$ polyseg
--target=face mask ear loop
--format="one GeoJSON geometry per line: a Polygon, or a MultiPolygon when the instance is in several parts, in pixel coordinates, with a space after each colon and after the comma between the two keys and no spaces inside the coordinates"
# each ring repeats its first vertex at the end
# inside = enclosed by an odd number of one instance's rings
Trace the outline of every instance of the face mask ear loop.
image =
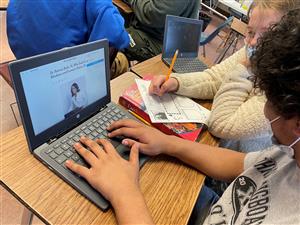
{"type": "Polygon", "coordinates": [[[268,122],[270,122],[270,124],[271,124],[280,119],[280,116],[277,117],[272,120],[268,122]]]}
{"type": "Polygon", "coordinates": [[[288,146],[291,148],[292,148],[296,143],[300,141],[300,137],[298,137],[293,143],[288,146]]]}

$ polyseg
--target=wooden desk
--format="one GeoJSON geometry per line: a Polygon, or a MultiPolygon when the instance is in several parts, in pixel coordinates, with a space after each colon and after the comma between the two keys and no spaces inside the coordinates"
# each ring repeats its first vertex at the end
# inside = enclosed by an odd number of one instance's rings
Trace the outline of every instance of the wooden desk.
{"type": "Polygon", "coordinates": [[[4,12],[7,8],[9,0],[0,0],[0,10],[4,10],[4,12]]]}
{"type": "Polygon", "coordinates": [[[121,11],[127,14],[129,14],[133,13],[133,10],[129,7],[131,6],[129,6],[121,0],[113,0],[113,4],[117,6],[121,11]]]}
{"type": "MultiPolygon", "coordinates": [[[[143,62],[139,63],[132,67],[131,68],[130,70],[136,74],[141,77],[143,77],[148,74],[159,75],[163,74],[163,75],[167,74],[168,70],[168,66],[167,66],[162,62],[161,58],[161,54],[154,57],[143,62]]],[[[204,56],[199,56],[199,59],[209,66],[210,68],[212,65],[212,64],[208,59],[203,57],[204,56]]]]}
{"type": "MultiPolygon", "coordinates": [[[[0,150],[1,156],[1,184],[21,202],[43,221],[47,224],[115,224],[116,222],[112,209],[104,213],[58,177],[30,154],[26,142],[22,126],[5,134],[0,138],[1,142],[0,150]]],[[[204,176],[175,159],[166,156],[154,157],[141,169],[140,178],[141,188],[149,208],[156,224],[186,224],[191,213],[192,209],[204,180],[204,176]]],[[[129,85],[133,83],[136,76],[132,73],[127,73],[111,81],[112,100],[116,102],[119,96],[129,85]]],[[[217,142],[208,135],[203,135],[201,142],[213,145],[217,142]]]]}

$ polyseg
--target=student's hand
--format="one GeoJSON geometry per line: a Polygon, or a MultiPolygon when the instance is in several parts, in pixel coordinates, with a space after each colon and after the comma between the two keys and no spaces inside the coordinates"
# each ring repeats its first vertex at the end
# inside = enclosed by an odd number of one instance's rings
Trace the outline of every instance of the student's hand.
{"type": "Polygon", "coordinates": [[[170,136],[164,134],[158,130],[154,128],[145,125],[136,121],[128,119],[120,120],[113,123],[108,127],[108,131],[111,131],[108,135],[109,137],[122,136],[128,137],[122,141],[122,144],[126,145],[130,147],[137,143],[139,144],[139,149],[142,153],[153,156],[165,153],[169,145],[170,136]]]}
{"type": "Polygon", "coordinates": [[[166,76],[162,75],[158,75],[160,76],[154,76],[149,87],[149,93],[151,94],[155,94],[159,96],[162,96],[164,93],[169,92],[174,92],[178,90],[179,84],[177,79],[173,77],[170,77],[166,82],[166,76]]]}
{"type": "Polygon", "coordinates": [[[73,146],[76,150],[85,160],[91,167],[87,168],[69,160],[66,163],[67,168],[83,177],[98,191],[108,200],[113,204],[115,202],[124,196],[132,196],[141,194],[140,193],[138,177],[139,179],[139,163],[138,158],[139,152],[137,144],[132,146],[129,161],[125,160],[119,155],[110,142],[104,139],[99,139],[95,142],[83,136],[80,140],[82,144],[88,147],[91,151],[90,151],[83,147],[80,143],[77,143],[73,146]]]}

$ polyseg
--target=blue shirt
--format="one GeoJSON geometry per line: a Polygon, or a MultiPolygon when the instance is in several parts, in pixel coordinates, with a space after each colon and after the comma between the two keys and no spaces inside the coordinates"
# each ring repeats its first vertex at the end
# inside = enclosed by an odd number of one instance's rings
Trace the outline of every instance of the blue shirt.
{"type": "Polygon", "coordinates": [[[129,43],[129,37],[124,27],[124,20],[110,0],[20,0],[10,0],[7,11],[7,33],[10,46],[17,59],[18,59],[67,47],[105,38],[109,40],[110,45],[118,49],[122,49],[128,47],[129,43]]]}

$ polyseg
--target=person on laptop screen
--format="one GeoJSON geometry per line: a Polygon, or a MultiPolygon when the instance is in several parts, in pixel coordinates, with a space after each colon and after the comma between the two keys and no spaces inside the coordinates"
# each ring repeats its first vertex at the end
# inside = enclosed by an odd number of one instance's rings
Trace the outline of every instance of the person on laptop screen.
{"type": "Polygon", "coordinates": [[[248,78],[252,72],[249,68],[249,55],[253,54],[258,39],[267,28],[280,21],[282,16],[290,10],[300,7],[299,1],[293,0],[272,1],[266,0],[254,0],[253,4],[249,12],[250,17],[247,34],[245,40],[246,45],[227,59],[215,66],[202,72],[189,73],[179,74],[173,73],[168,81],[165,82],[165,75],[155,76],[150,87],[149,92],[153,94],[162,95],[166,92],[175,92],[178,94],[199,99],[213,99],[212,111],[208,126],[211,133],[216,136],[222,139],[221,146],[230,148],[235,150],[248,152],[259,150],[271,145],[270,133],[271,133],[268,123],[265,119],[263,113],[263,109],[265,101],[265,96],[256,94],[253,88],[253,84],[248,78]]]}
{"type": "Polygon", "coordinates": [[[71,94],[72,96],[71,103],[69,111],[72,111],[76,109],[80,109],[87,105],[87,102],[86,97],[83,92],[84,91],[81,91],[77,83],[73,83],[71,87],[71,94]]]}
{"type": "Polygon", "coordinates": [[[122,135],[129,137],[122,142],[132,147],[129,161],[121,159],[110,143],[103,139],[96,140],[101,146],[86,138],[81,139],[82,143],[89,147],[92,151],[88,151],[78,142],[75,149],[90,163],[91,168],[86,168],[67,160],[67,167],[84,177],[92,186],[100,192],[111,202],[119,224],[154,224],[140,189],[138,178],[138,151],[151,155],[167,154],[176,158],[212,177],[233,182],[210,210],[203,224],[300,224],[300,209],[299,205],[300,195],[299,181],[300,175],[300,67],[299,53],[300,49],[299,41],[300,31],[300,11],[294,10],[284,17],[280,23],[265,33],[258,45],[256,51],[251,59],[251,66],[254,73],[254,86],[265,92],[267,101],[264,107],[264,114],[274,134],[274,145],[260,152],[243,153],[193,142],[167,135],[153,128],[131,120],[124,120],[115,122],[109,127],[110,137],[122,135]]]}

